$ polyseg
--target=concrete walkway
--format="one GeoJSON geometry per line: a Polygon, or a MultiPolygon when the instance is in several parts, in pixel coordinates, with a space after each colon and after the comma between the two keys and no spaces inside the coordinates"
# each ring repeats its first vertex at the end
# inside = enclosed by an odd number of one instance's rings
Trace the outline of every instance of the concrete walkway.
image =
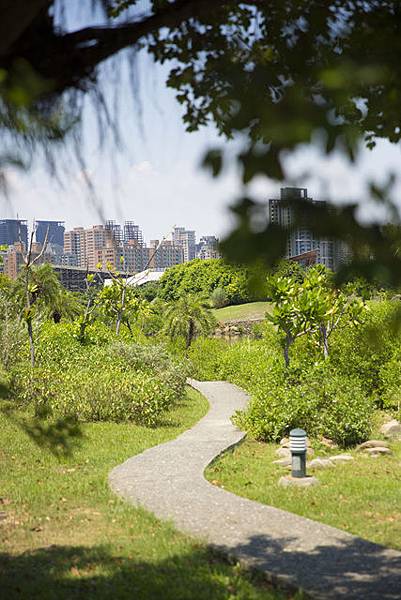
{"type": "Polygon", "coordinates": [[[209,413],[197,424],[174,440],[147,450],[141,454],[131,458],[111,472],[109,479],[112,489],[131,503],[152,511],[157,517],[173,520],[177,528],[198,537],[238,558],[245,564],[262,570],[273,580],[301,587],[313,597],[329,599],[401,600],[401,553],[363,540],[336,529],[284,511],[242,498],[208,483],[202,475],[206,466],[225,449],[240,441],[245,436],[231,424],[230,417],[237,410],[245,407],[248,399],[245,393],[235,386],[224,382],[199,382],[191,380],[191,385],[205,395],[211,406],[209,413]]]}

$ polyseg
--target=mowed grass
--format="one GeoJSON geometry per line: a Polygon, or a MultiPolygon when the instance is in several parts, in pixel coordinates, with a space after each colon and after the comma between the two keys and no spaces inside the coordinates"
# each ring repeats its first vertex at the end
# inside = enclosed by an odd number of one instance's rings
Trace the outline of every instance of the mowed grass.
{"type": "Polygon", "coordinates": [[[112,467],[149,447],[173,438],[193,424],[206,413],[208,408],[206,400],[193,390],[189,390],[186,400],[169,415],[169,422],[155,429],[125,424],[86,424],[84,442],[71,458],[60,461],[38,447],[16,426],[4,416],[0,415],[0,597],[6,599],[47,600],[128,599],[132,600],[235,599],[275,600],[286,597],[271,589],[262,578],[252,577],[236,565],[231,564],[199,543],[177,532],[171,524],[159,521],[146,511],[129,506],[108,490],[107,475],[112,467]]]}
{"type": "MultiPolygon", "coordinates": [[[[354,461],[344,464],[337,464],[334,468],[309,471],[319,479],[321,485],[303,489],[291,487],[283,488],[278,486],[278,479],[289,472],[271,462],[279,458],[275,455],[276,445],[247,440],[232,451],[226,453],[208,468],[206,475],[211,482],[237,494],[342,529],[366,539],[401,550],[401,442],[391,444],[393,455],[373,458],[355,450],[351,451],[354,461]]],[[[330,453],[320,449],[315,455],[327,457],[330,453]]]]}
{"type": "Polygon", "coordinates": [[[265,318],[265,313],[271,311],[271,302],[254,302],[245,304],[229,306],[222,308],[212,310],[219,322],[225,322],[233,320],[261,320],[265,318]]]}

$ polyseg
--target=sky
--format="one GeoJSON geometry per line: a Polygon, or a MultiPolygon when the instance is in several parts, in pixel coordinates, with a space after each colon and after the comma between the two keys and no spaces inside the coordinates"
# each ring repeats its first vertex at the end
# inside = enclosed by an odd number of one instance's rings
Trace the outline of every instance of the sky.
{"type": "MultiPolygon", "coordinates": [[[[141,52],[137,60],[135,89],[131,84],[126,69],[122,69],[119,77],[114,77],[112,66],[106,78],[106,94],[111,101],[116,93],[119,104],[118,119],[122,135],[122,147],[116,148],[111,130],[107,130],[103,147],[99,142],[94,109],[87,101],[84,113],[82,152],[85,162],[84,168],[65,152],[60,155],[62,183],[52,178],[40,159],[25,173],[14,170],[9,171],[10,199],[0,199],[0,217],[5,218],[52,219],[65,221],[67,229],[77,226],[89,226],[107,219],[132,220],[141,226],[146,240],[159,239],[169,233],[174,225],[195,229],[198,235],[225,235],[235,224],[228,207],[244,192],[239,169],[233,164],[218,179],[214,179],[199,166],[206,150],[216,144],[230,149],[230,144],[218,136],[211,125],[195,133],[187,133],[182,121],[181,108],[165,84],[168,67],[154,64],[146,53],[141,52]],[[87,173],[96,190],[96,201],[91,198],[85,183],[87,173]]],[[[383,141],[374,151],[362,150],[358,162],[351,167],[339,154],[329,159],[323,158],[317,143],[310,147],[300,147],[286,162],[287,183],[307,187],[310,196],[335,202],[362,201],[366,196],[366,179],[383,180],[389,170],[400,172],[400,148],[383,141]],[[312,169],[313,177],[305,175],[312,169]]],[[[259,177],[244,191],[262,202],[279,195],[279,184],[259,177]]],[[[380,209],[364,201],[361,205],[360,215],[362,220],[370,220],[381,213],[380,209]]],[[[69,24],[70,29],[80,26],[82,17],[74,15],[69,24]]]]}

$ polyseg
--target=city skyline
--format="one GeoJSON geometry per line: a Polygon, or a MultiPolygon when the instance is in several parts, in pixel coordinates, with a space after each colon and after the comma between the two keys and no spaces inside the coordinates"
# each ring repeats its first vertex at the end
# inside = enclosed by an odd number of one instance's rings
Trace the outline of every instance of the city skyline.
{"type": "MultiPolygon", "coordinates": [[[[106,219],[104,223],[98,222],[94,222],[87,224],[89,225],[78,224],[70,226],[66,226],[67,221],[63,219],[36,219],[31,221],[19,215],[17,218],[0,216],[0,222],[7,221],[21,221],[21,223],[25,223],[27,228],[27,235],[28,239],[32,231],[35,223],[58,223],[63,224],[66,232],[81,228],[85,228],[99,226],[105,226],[109,223],[115,223],[123,228],[125,224],[132,223],[139,228],[142,234],[142,238],[145,243],[150,242],[155,239],[169,239],[172,235],[175,228],[186,230],[194,231],[197,240],[206,237],[218,237],[215,232],[201,232],[198,239],[197,229],[180,225],[173,224],[169,232],[153,236],[147,236],[139,223],[131,219],[127,219],[123,221],[119,222],[114,219],[106,219]]],[[[42,242],[42,239],[36,239],[35,235],[35,241],[42,242]]],[[[52,240],[47,241],[52,242],[52,240]]]]}

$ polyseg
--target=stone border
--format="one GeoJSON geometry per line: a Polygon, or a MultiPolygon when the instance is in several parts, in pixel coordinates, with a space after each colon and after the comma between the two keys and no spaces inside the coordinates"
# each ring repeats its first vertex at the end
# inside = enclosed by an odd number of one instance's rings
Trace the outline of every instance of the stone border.
{"type": "Polygon", "coordinates": [[[361,539],[329,526],[265,505],[238,496],[207,483],[203,474],[206,467],[223,451],[239,442],[245,434],[232,425],[231,418],[233,412],[246,408],[248,396],[237,387],[226,382],[199,382],[191,379],[190,385],[205,395],[210,404],[210,411],[193,427],[174,440],[149,449],[113,469],[109,476],[110,487],[119,495],[134,505],[150,510],[159,518],[172,520],[177,528],[199,538],[237,558],[247,566],[263,571],[270,580],[304,589],[313,598],[361,600],[399,600],[401,596],[401,553],[361,539]]]}

